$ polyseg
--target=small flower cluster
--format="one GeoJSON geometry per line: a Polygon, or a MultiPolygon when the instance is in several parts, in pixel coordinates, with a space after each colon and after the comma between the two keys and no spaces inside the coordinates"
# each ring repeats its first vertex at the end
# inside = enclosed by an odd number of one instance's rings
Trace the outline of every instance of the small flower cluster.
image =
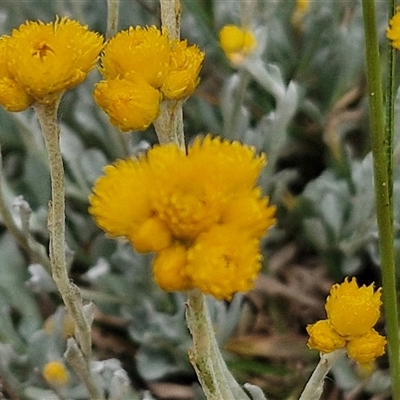
{"type": "Polygon", "coordinates": [[[229,61],[235,66],[240,66],[245,58],[249,56],[256,48],[257,42],[252,32],[248,30],[242,29],[234,25],[226,25],[220,30],[219,37],[219,41],[220,45],[229,61]]]}
{"type": "Polygon", "coordinates": [[[349,282],[347,278],[342,284],[336,284],[332,287],[325,306],[328,318],[307,326],[307,331],[310,337],[308,343],[309,347],[316,349],[324,353],[328,353],[341,348],[346,348],[349,357],[362,364],[368,364],[378,357],[384,354],[385,338],[378,333],[373,327],[377,322],[380,316],[381,296],[381,288],[374,292],[373,285],[358,287],[355,277],[349,282]]]}
{"type": "Polygon", "coordinates": [[[121,131],[144,130],[156,119],[160,111],[160,103],[163,99],[178,100],[184,99],[190,95],[199,83],[199,74],[204,55],[196,45],[188,46],[187,41],[170,40],[166,32],[153,26],[143,27],[138,26],[120,32],[106,44],[101,60],[101,66],[100,70],[105,79],[97,84],[94,94],[95,99],[98,104],[108,115],[112,124],[116,125],[121,131]]]}
{"type": "Polygon", "coordinates": [[[196,288],[219,299],[230,299],[235,292],[245,292],[251,288],[261,266],[261,256],[259,252],[259,240],[274,223],[275,207],[268,205],[268,198],[262,197],[260,188],[256,186],[256,181],[265,161],[265,156],[256,156],[253,148],[241,144],[207,136],[202,140],[197,138],[186,154],[174,144],[153,147],[145,156],[119,161],[105,168],[105,176],[99,178],[94,187],[89,211],[95,218],[97,224],[111,236],[128,238],[137,252],[157,252],[153,265],[154,279],[166,291],[186,291],[196,288]]]}
{"type": "Polygon", "coordinates": [[[11,36],[1,36],[0,41],[0,104],[9,111],[15,112],[25,110],[35,101],[43,103],[49,103],[60,97],[61,93],[78,85],[85,79],[87,74],[95,65],[103,44],[103,38],[96,33],[88,31],[87,27],[67,18],[63,18],[51,23],[45,24],[41,22],[27,22],[13,31],[11,36]]]}

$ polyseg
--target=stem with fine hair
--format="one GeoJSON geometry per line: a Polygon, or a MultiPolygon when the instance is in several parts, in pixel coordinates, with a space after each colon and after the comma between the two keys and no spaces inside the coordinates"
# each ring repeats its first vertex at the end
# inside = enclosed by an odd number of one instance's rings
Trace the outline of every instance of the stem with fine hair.
{"type": "MultiPolygon", "coordinates": [[[[182,100],[177,101],[165,99],[162,102],[160,107],[161,109],[159,117],[153,122],[160,144],[176,143],[183,150],[185,146],[183,124],[182,100]]],[[[180,34],[181,5],[179,0],[160,0],[162,29],[165,29],[170,40],[179,40],[180,34]]]]}
{"type": "Polygon", "coordinates": [[[189,352],[189,358],[196,372],[207,399],[216,400],[245,400],[249,398],[233,377],[228,369],[219,349],[215,336],[204,295],[198,289],[188,292],[188,299],[186,317],[187,323],[193,339],[193,345],[189,352]]]}
{"type": "Polygon", "coordinates": [[[118,28],[119,12],[119,0],[107,0],[107,27],[106,38],[109,39],[114,36],[117,32],[118,28]]]}
{"type": "MultiPolygon", "coordinates": [[[[37,114],[41,127],[46,146],[49,164],[51,183],[51,190],[52,198],[49,207],[48,225],[50,237],[50,259],[52,276],[60,293],[68,312],[74,321],[75,325],[75,332],[82,354],[87,363],[87,375],[91,376],[89,365],[91,350],[91,330],[89,321],[84,311],[81,294],[79,288],[69,280],[66,260],[65,221],[65,185],[64,170],[60,147],[60,131],[57,122],[57,112],[59,103],[59,99],[46,104],[35,102],[34,107],[37,114]]],[[[97,391],[92,398],[99,398],[97,391]]]]}
{"type": "MultiPolygon", "coordinates": [[[[375,4],[374,0],[362,0],[366,56],[368,90],[371,139],[374,171],[374,180],[379,238],[379,245],[382,276],[383,296],[387,338],[388,338],[388,352],[392,384],[392,392],[393,400],[400,400],[400,362],[397,294],[396,288],[394,240],[393,234],[392,179],[392,171],[388,172],[388,163],[390,166],[392,147],[388,140],[385,129],[379,50],[375,4]]],[[[392,123],[387,120],[388,125],[392,123]]]]}

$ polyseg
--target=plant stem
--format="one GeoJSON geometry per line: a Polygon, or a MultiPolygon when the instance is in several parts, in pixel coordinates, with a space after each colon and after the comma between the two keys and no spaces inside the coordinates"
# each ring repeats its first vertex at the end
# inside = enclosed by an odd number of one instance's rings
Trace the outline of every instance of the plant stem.
{"type": "Polygon", "coordinates": [[[383,112],[383,102],[377,28],[376,27],[376,13],[374,0],[363,0],[364,31],[366,46],[367,79],[368,85],[371,139],[373,158],[376,205],[379,239],[379,243],[382,277],[384,307],[388,342],[388,352],[392,382],[392,395],[394,400],[400,400],[400,360],[397,303],[393,231],[392,182],[391,176],[392,172],[388,173],[388,163],[391,157],[388,153],[392,150],[385,132],[385,124],[383,112]]]}
{"type": "MultiPolygon", "coordinates": [[[[75,333],[83,356],[87,361],[88,366],[91,353],[91,330],[89,321],[84,311],[81,294],[79,288],[69,280],[65,252],[66,248],[65,233],[65,184],[63,163],[60,148],[59,137],[60,133],[57,121],[59,99],[48,104],[35,103],[34,107],[39,119],[46,146],[50,170],[52,199],[49,206],[48,226],[50,235],[50,259],[52,275],[69,314],[75,322],[75,333]]],[[[90,378],[91,372],[87,365],[87,374],[90,378]]],[[[96,386],[93,382],[92,386],[96,386]]]]}
{"type": "Polygon", "coordinates": [[[340,349],[326,354],[321,354],[319,363],[317,365],[305,387],[299,399],[300,400],[319,400],[323,391],[323,386],[325,378],[328,373],[337,360],[345,353],[345,350],[340,349]]]}
{"type": "Polygon", "coordinates": [[[193,339],[193,346],[189,353],[190,360],[196,372],[207,399],[214,400],[245,400],[249,398],[235,380],[229,371],[220,353],[209,314],[204,295],[198,290],[192,290],[188,295],[188,301],[186,315],[187,323],[193,339]]]}
{"type": "Polygon", "coordinates": [[[119,12],[119,0],[107,0],[107,12],[108,10],[107,19],[107,30],[106,35],[107,39],[109,39],[114,36],[117,32],[118,28],[119,12]]]}
{"type": "MultiPolygon", "coordinates": [[[[182,149],[185,147],[183,125],[182,101],[163,100],[161,104],[161,110],[160,115],[154,123],[155,128],[160,144],[175,143],[182,149]]],[[[160,0],[162,28],[166,30],[170,40],[179,40],[180,34],[181,5],[179,0],[160,0]]]]}

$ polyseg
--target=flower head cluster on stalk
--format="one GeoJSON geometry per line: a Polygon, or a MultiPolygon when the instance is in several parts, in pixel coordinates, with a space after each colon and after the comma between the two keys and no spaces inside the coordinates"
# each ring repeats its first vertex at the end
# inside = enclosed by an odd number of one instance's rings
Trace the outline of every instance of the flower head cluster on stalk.
{"type": "Polygon", "coordinates": [[[309,347],[316,349],[324,353],[329,353],[337,349],[346,348],[349,357],[362,364],[368,364],[380,356],[384,354],[385,338],[378,333],[373,327],[377,322],[380,316],[381,296],[381,289],[374,291],[373,285],[358,287],[355,277],[350,282],[347,277],[343,284],[337,284],[333,285],[325,305],[328,318],[307,326],[307,331],[309,335],[309,339],[308,343],[309,347]]]}
{"type": "Polygon", "coordinates": [[[94,187],[89,210],[100,227],[113,237],[126,237],[138,252],[157,252],[152,266],[154,278],[160,287],[167,291],[186,291],[196,288],[219,299],[229,299],[237,292],[246,292],[251,288],[261,266],[261,256],[259,250],[259,240],[274,223],[275,207],[268,205],[268,198],[262,196],[260,188],[255,184],[266,161],[264,155],[256,156],[254,148],[238,143],[207,136],[203,139],[197,138],[185,153],[174,144],[155,146],[144,156],[119,161],[105,168],[105,175],[99,178],[94,187]]]}
{"type": "Polygon", "coordinates": [[[160,30],[154,26],[146,27],[137,26],[120,32],[106,44],[101,60],[100,71],[105,79],[96,85],[94,96],[97,103],[108,115],[112,124],[118,127],[121,131],[144,130],[158,117],[160,110],[160,103],[163,99],[176,100],[183,100],[191,94],[199,83],[199,74],[204,55],[196,45],[188,46],[187,41],[169,39],[166,31],[160,30]]]}
{"type": "Polygon", "coordinates": [[[46,24],[40,21],[30,21],[13,30],[11,36],[0,36],[0,104],[9,111],[15,112],[25,110],[35,101],[46,104],[54,102],[65,90],[70,89],[78,85],[85,79],[88,72],[95,67],[98,56],[103,46],[103,40],[101,36],[89,30],[78,22],[67,18],[57,18],[55,22],[51,22],[46,24]]]}

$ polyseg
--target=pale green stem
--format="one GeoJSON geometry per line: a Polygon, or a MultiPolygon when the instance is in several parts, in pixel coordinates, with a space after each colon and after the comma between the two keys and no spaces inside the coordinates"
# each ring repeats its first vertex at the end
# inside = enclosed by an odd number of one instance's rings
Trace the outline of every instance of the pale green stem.
{"type": "MultiPolygon", "coordinates": [[[[183,122],[182,101],[163,100],[161,104],[161,110],[160,115],[154,123],[155,128],[160,144],[176,143],[180,148],[184,149],[184,139],[183,122]]],[[[160,0],[162,28],[166,30],[170,40],[178,40],[180,36],[180,30],[181,8],[180,0],[160,0]]]]}
{"type": "Polygon", "coordinates": [[[212,400],[245,400],[249,398],[241,388],[229,371],[221,354],[216,340],[211,320],[209,314],[204,295],[198,290],[194,290],[188,293],[188,307],[186,313],[186,318],[193,340],[193,346],[189,353],[190,360],[196,372],[207,399],[212,400]]]}
{"type": "MultiPolygon", "coordinates": [[[[49,163],[52,199],[49,205],[48,225],[50,236],[50,259],[52,275],[69,314],[75,322],[75,331],[82,355],[86,360],[90,360],[91,350],[91,333],[90,324],[84,312],[81,294],[79,288],[69,280],[66,260],[65,221],[65,184],[63,163],[60,148],[60,133],[57,121],[59,99],[48,104],[35,103],[34,108],[38,116],[46,146],[49,163]]],[[[91,376],[90,370],[87,366],[87,375],[91,376]]]]}
{"type": "Polygon", "coordinates": [[[321,354],[319,363],[317,365],[305,387],[299,399],[300,400],[319,400],[323,391],[324,381],[326,376],[332,367],[340,357],[342,357],[345,352],[344,348],[326,354],[321,354]]]}
{"type": "Polygon", "coordinates": [[[363,0],[364,31],[366,46],[367,80],[368,84],[371,139],[373,157],[376,206],[379,237],[379,244],[382,276],[384,308],[388,343],[388,352],[392,385],[392,395],[394,400],[400,400],[400,365],[399,334],[396,285],[394,240],[393,233],[392,180],[388,171],[388,162],[390,165],[391,150],[385,130],[385,124],[383,112],[383,103],[378,36],[376,24],[376,13],[374,0],[363,0]]]}
{"type": "Polygon", "coordinates": [[[180,148],[184,149],[185,145],[184,139],[183,122],[182,101],[162,100],[160,107],[160,116],[153,122],[160,144],[176,143],[180,148]]]}
{"type": "Polygon", "coordinates": [[[161,13],[161,17],[162,27],[167,30],[168,36],[171,40],[176,40],[180,38],[180,25],[182,8],[181,5],[180,0],[160,0],[161,13]]]}
{"type": "Polygon", "coordinates": [[[106,38],[109,39],[114,36],[117,32],[118,28],[119,12],[119,0],[107,0],[107,8],[108,12],[107,19],[107,27],[106,38]]]}

